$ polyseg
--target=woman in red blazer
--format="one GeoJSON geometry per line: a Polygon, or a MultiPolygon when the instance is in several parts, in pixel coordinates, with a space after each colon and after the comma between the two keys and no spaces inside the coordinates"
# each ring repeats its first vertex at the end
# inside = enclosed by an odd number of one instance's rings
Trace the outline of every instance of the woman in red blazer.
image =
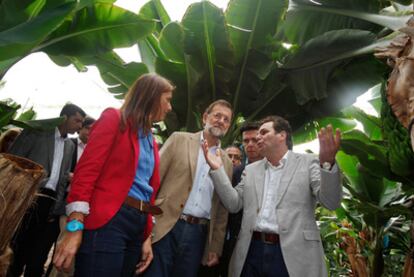
{"type": "Polygon", "coordinates": [[[68,270],[76,253],[75,276],[132,276],[136,270],[140,272],[144,271],[153,258],[150,235],[153,223],[152,214],[159,214],[161,210],[153,205],[159,186],[159,157],[156,143],[151,132],[151,127],[154,122],[162,121],[171,109],[170,103],[174,87],[168,80],[155,74],[145,74],[138,79],[127,94],[120,110],[110,108],[105,110],[97,121],[93,125],[87,146],[76,167],[71,185],[67,208],[68,220],[65,233],[57,248],[54,263],[59,270],[68,270]]]}

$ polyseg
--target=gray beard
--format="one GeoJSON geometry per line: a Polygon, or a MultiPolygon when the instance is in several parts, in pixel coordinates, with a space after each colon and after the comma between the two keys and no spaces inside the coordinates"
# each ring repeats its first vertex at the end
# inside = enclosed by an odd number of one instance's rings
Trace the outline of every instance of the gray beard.
{"type": "Polygon", "coordinates": [[[220,139],[220,138],[224,137],[225,133],[220,129],[216,127],[209,125],[211,124],[206,124],[204,128],[204,130],[208,132],[212,136],[220,139]]]}

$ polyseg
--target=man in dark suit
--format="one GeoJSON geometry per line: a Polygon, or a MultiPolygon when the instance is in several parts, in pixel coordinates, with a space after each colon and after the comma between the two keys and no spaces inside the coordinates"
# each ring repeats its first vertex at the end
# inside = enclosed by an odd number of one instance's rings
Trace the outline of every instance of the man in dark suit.
{"type": "Polygon", "coordinates": [[[66,117],[64,121],[54,129],[49,131],[36,131],[25,129],[16,140],[10,149],[10,153],[19,156],[29,159],[37,163],[41,164],[46,172],[46,176],[40,183],[39,196],[23,218],[21,225],[13,241],[12,246],[14,257],[7,276],[14,277],[19,277],[24,272],[24,276],[42,276],[46,260],[51,247],[59,233],[59,222],[57,214],[57,209],[64,200],[74,147],[74,144],[67,138],[67,134],[72,134],[78,131],[81,127],[85,116],[85,112],[77,106],[72,104],[67,104],[62,108],[60,116],[66,117]]]}
{"type": "MultiPolygon", "coordinates": [[[[92,117],[86,116],[82,124],[82,128],[78,132],[78,137],[69,139],[73,142],[75,147],[72,157],[71,170],[70,168],[69,179],[71,180],[77,163],[83,153],[88,141],[90,129],[96,120],[92,117]]],[[[62,201],[62,205],[56,209],[57,213],[60,217],[60,228],[61,232],[57,240],[60,240],[64,231],[67,221],[67,217],[65,213],[66,198],[69,190],[70,182],[65,194],[65,201],[62,201]]],[[[45,276],[56,277],[60,277],[73,276],[74,272],[74,264],[72,264],[68,272],[62,272],[58,271],[54,266],[53,268],[53,263],[51,263],[45,276]]]]}

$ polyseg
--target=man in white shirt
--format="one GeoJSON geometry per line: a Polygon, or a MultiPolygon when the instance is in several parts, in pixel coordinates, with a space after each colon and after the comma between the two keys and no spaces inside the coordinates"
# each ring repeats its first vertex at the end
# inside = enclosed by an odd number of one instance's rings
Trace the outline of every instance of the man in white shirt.
{"type": "Polygon", "coordinates": [[[49,250],[59,234],[59,218],[56,212],[57,207],[64,199],[74,146],[72,142],[67,138],[67,134],[72,134],[78,131],[81,127],[86,113],[80,108],[73,104],[66,104],[62,109],[60,115],[66,118],[61,124],[52,130],[38,131],[26,129],[19,135],[9,151],[12,154],[29,159],[43,166],[46,173],[44,179],[40,182],[39,195],[35,202],[25,215],[22,221],[21,226],[14,238],[12,244],[14,255],[13,261],[6,276],[10,277],[20,277],[24,269],[24,276],[42,276],[44,270],[44,266],[49,250]]]}
{"type": "Polygon", "coordinates": [[[247,165],[239,184],[234,189],[230,181],[224,173],[221,160],[220,154],[214,155],[210,154],[205,145],[204,152],[211,169],[210,174],[213,180],[214,187],[226,208],[231,212],[236,212],[243,208],[243,215],[242,224],[237,243],[230,262],[229,272],[230,276],[326,277],[327,273],[320,234],[314,216],[316,204],[319,203],[331,210],[339,207],[342,195],[342,189],[339,170],[335,162],[335,156],[339,148],[341,135],[338,129],[334,135],[331,126],[322,129],[319,133],[320,150],[319,159],[312,155],[294,153],[288,149],[292,148],[291,128],[288,122],[281,117],[273,116],[262,120],[258,135],[258,147],[264,158],[260,161],[247,165]]]}

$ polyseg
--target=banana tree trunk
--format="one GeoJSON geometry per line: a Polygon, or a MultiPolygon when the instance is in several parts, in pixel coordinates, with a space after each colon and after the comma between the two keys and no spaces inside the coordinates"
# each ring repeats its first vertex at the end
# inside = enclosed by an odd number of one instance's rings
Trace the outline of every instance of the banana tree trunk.
{"type": "Polygon", "coordinates": [[[8,154],[1,153],[0,156],[0,219],[0,276],[4,276],[11,258],[11,251],[8,246],[20,223],[26,211],[32,203],[35,197],[38,183],[42,178],[44,174],[43,167],[27,159],[8,154]]]}

